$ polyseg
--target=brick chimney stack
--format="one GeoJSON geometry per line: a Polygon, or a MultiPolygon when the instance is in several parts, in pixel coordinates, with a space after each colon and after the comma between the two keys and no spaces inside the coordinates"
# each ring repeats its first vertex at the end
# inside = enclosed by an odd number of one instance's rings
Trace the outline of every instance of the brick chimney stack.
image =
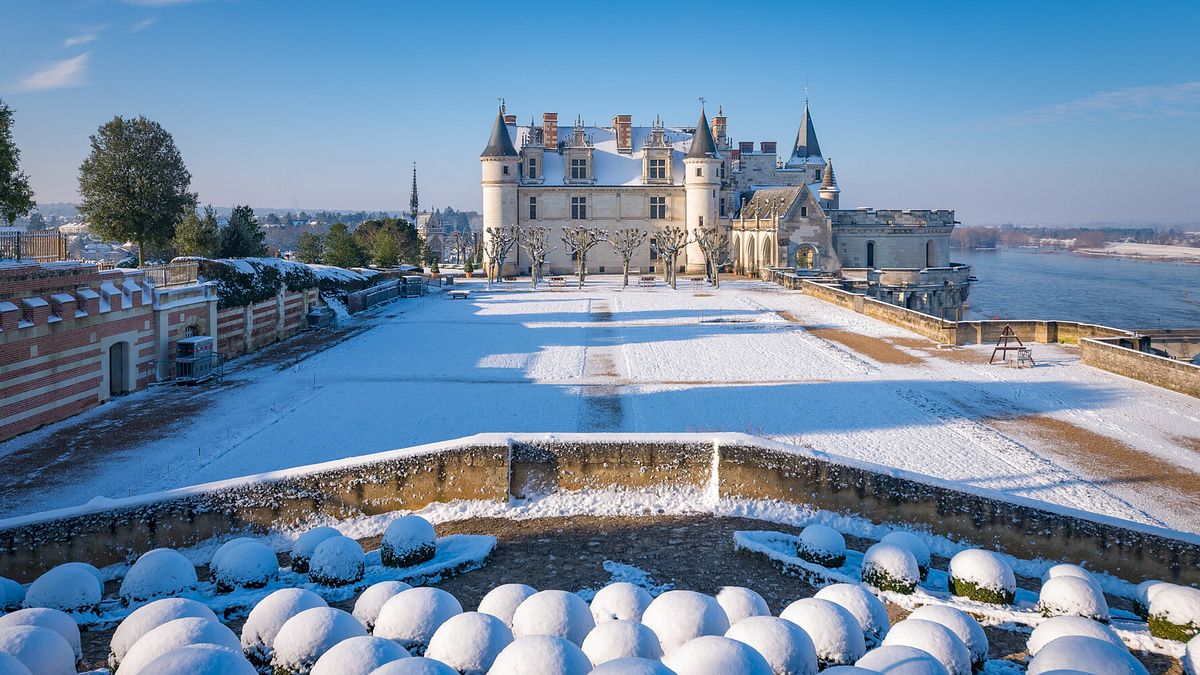
{"type": "Polygon", "coordinates": [[[722,110],[715,116],[711,119],[711,130],[719,148],[728,147],[728,141],[726,133],[727,125],[727,119],[722,110]]]}
{"type": "Polygon", "coordinates": [[[516,125],[517,121],[516,115],[510,114],[505,114],[504,117],[504,121],[506,125],[516,125]]]}
{"type": "Polygon", "coordinates": [[[557,120],[558,116],[556,112],[545,112],[543,115],[543,143],[546,148],[552,151],[558,151],[558,129],[557,120]]]}
{"type": "Polygon", "coordinates": [[[613,117],[613,124],[615,131],[618,152],[628,154],[632,152],[632,116],[628,114],[623,114],[613,117]]]}
{"type": "Polygon", "coordinates": [[[773,141],[762,141],[760,143],[761,153],[766,154],[776,154],[777,150],[777,143],[773,141]]]}

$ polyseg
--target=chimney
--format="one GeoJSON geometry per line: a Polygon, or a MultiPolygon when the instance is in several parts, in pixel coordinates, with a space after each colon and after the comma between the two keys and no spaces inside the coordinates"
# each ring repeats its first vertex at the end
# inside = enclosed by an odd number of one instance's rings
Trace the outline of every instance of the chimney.
{"type": "Polygon", "coordinates": [[[627,154],[632,152],[632,116],[628,114],[623,114],[613,117],[613,125],[615,132],[618,152],[627,154]]]}
{"type": "Polygon", "coordinates": [[[777,151],[777,143],[773,141],[761,141],[760,144],[761,152],[764,154],[775,154],[777,151]]]}
{"type": "Polygon", "coordinates": [[[726,131],[727,119],[720,111],[718,115],[713,117],[711,121],[711,131],[719,147],[724,147],[726,144],[726,131]]]}
{"type": "Polygon", "coordinates": [[[558,138],[557,113],[553,112],[545,112],[543,115],[543,143],[545,147],[553,151],[557,151],[558,147],[558,138]]]}
{"type": "Polygon", "coordinates": [[[751,141],[741,141],[738,145],[738,150],[739,154],[753,154],[754,150],[754,143],[751,141]]]}
{"type": "Polygon", "coordinates": [[[506,125],[516,125],[517,121],[516,115],[506,114],[504,117],[504,121],[506,125]]]}
{"type": "Polygon", "coordinates": [[[736,162],[740,159],[740,155],[741,153],[740,149],[735,149],[731,151],[731,159],[736,162]]]}

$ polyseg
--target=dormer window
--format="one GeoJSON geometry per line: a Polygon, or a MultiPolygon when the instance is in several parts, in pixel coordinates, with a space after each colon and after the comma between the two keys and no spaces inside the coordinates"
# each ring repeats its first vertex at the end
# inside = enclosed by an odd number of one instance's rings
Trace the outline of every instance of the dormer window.
{"type": "Polygon", "coordinates": [[[537,178],[537,159],[532,157],[527,159],[528,173],[528,178],[533,179],[537,178]]]}
{"type": "Polygon", "coordinates": [[[815,181],[820,181],[822,178],[822,173],[821,169],[816,169],[814,173],[814,177],[815,181]]]}
{"type": "Polygon", "coordinates": [[[587,169],[587,160],[583,158],[572,158],[570,161],[570,176],[572,180],[585,180],[588,178],[587,169]]]}
{"type": "Polygon", "coordinates": [[[652,180],[659,180],[667,178],[666,169],[666,159],[650,159],[648,162],[648,178],[652,180]]]}

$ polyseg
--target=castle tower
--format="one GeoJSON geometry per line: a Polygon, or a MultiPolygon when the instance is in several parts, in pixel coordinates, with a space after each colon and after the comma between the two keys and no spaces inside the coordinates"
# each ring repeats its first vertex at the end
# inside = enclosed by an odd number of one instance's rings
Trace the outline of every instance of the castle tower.
{"type": "Polygon", "coordinates": [[[517,225],[518,209],[518,200],[517,196],[519,156],[512,142],[504,117],[504,110],[502,106],[497,114],[488,143],[480,156],[482,172],[484,247],[486,256],[489,236],[487,232],[488,228],[493,228],[517,225]]]}
{"type": "Polygon", "coordinates": [[[831,157],[826,163],[826,168],[819,191],[819,196],[823,210],[835,210],[840,208],[839,204],[840,200],[840,189],[837,183],[832,163],[831,157]]]}
{"type": "Polygon", "coordinates": [[[825,163],[822,157],[821,151],[809,111],[807,97],[801,123],[798,130],[792,153],[785,166],[790,169],[803,168],[809,165],[817,165],[816,169],[825,163]]]}
{"type": "MultiPolygon", "coordinates": [[[[686,227],[694,240],[698,230],[721,227],[719,220],[719,193],[721,181],[719,171],[722,162],[706,116],[703,109],[689,150],[683,161],[685,168],[686,227]]],[[[705,269],[705,260],[699,245],[693,241],[688,244],[686,251],[686,273],[703,273],[705,269]]]]}

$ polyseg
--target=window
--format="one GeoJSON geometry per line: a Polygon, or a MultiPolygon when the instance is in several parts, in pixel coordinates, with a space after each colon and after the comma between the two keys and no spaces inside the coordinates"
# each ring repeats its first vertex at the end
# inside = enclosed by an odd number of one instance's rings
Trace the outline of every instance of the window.
{"type": "Polygon", "coordinates": [[[650,219],[666,219],[666,200],[665,196],[650,196],[650,208],[649,215],[650,219]]]}
{"type": "Polygon", "coordinates": [[[807,206],[801,206],[800,209],[800,216],[803,217],[807,217],[807,206]]]}
{"type": "Polygon", "coordinates": [[[587,179],[587,160],[583,158],[573,158],[570,162],[570,177],[574,180],[582,180],[587,179]]]}
{"type": "Polygon", "coordinates": [[[930,268],[935,267],[936,259],[936,249],[933,240],[928,240],[926,246],[926,262],[925,267],[930,268]]]}
{"type": "Polygon", "coordinates": [[[528,207],[528,220],[537,220],[537,202],[535,197],[530,197],[528,207]]]}
{"type": "Polygon", "coordinates": [[[704,225],[704,217],[702,216],[698,216],[698,227],[703,229],[704,225]]]}
{"type": "Polygon", "coordinates": [[[532,157],[527,160],[528,168],[528,178],[533,179],[537,178],[537,159],[532,157]]]}
{"type": "Polygon", "coordinates": [[[820,169],[816,169],[815,172],[814,177],[816,181],[820,181],[822,177],[822,172],[820,169]]]}
{"type": "Polygon", "coordinates": [[[509,166],[505,164],[502,168],[502,173],[505,175],[509,175],[510,171],[509,170],[509,166]]]}
{"type": "Polygon", "coordinates": [[[587,218],[587,197],[571,197],[571,219],[582,220],[587,218]]]}
{"type": "Polygon", "coordinates": [[[727,207],[725,199],[721,199],[719,203],[720,205],[720,216],[724,218],[727,214],[727,207]]]}
{"type": "Polygon", "coordinates": [[[703,176],[703,171],[702,167],[696,167],[696,176],[701,177],[703,176]]]}
{"type": "MultiPolygon", "coordinates": [[[[659,256],[658,255],[657,242],[655,238],[651,238],[649,241],[650,249],[650,260],[657,260],[659,256]]],[[[651,267],[651,271],[653,274],[653,267],[651,267]]]]}
{"type": "Polygon", "coordinates": [[[869,241],[866,246],[866,266],[869,268],[875,268],[875,242],[869,241]]]}
{"type": "Polygon", "coordinates": [[[666,159],[650,159],[649,161],[648,178],[651,179],[666,179],[666,159]]]}

